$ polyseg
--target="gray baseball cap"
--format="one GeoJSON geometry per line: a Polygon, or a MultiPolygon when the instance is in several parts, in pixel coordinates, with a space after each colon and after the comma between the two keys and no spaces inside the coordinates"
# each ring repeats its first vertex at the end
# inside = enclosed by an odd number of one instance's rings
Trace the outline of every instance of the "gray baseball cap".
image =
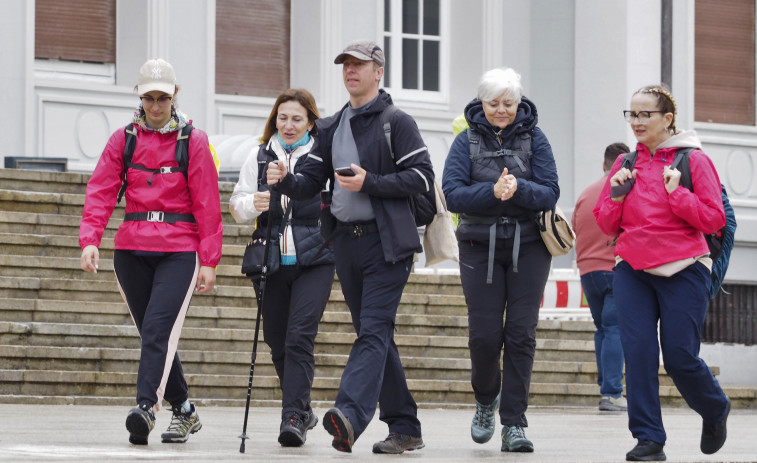
{"type": "Polygon", "coordinates": [[[362,40],[349,45],[335,58],[334,63],[337,64],[342,64],[349,55],[363,61],[373,61],[381,67],[385,67],[385,57],[383,51],[376,42],[368,40],[362,40]]]}

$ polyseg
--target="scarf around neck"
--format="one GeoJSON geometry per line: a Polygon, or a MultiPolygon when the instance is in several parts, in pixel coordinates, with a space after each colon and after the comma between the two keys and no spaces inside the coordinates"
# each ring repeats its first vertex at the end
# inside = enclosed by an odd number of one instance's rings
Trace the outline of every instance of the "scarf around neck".
{"type": "Polygon", "coordinates": [[[184,128],[189,122],[188,117],[183,113],[172,106],[171,111],[171,117],[167,123],[161,128],[155,128],[149,127],[146,123],[146,119],[142,104],[140,103],[133,116],[132,122],[140,127],[144,130],[154,131],[163,134],[180,130],[184,128]]]}
{"type": "Polygon", "coordinates": [[[292,152],[298,147],[306,145],[310,140],[310,132],[306,131],[304,136],[298,141],[291,145],[286,144],[281,137],[280,133],[277,130],[277,135],[279,144],[288,152],[292,152]]]}

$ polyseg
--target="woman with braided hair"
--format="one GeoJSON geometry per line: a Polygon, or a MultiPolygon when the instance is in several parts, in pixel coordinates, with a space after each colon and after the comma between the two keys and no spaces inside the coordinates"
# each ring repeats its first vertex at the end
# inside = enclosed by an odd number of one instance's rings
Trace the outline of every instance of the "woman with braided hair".
{"type": "Polygon", "coordinates": [[[730,410],[730,401],[699,354],[701,334],[709,299],[712,261],[704,235],[717,231],[726,223],[718,175],[694,131],[680,131],[675,127],[676,101],[665,86],[651,85],[640,89],[631,97],[631,109],[623,112],[637,139],[637,158],[632,170],[622,166],[623,155],[616,160],[594,210],[599,226],[607,235],[618,236],[615,252],[616,261],[613,290],[617,307],[622,346],[625,357],[629,428],[638,443],[626,456],[627,461],[663,461],[666,436],[662,421],[658,383],[659,353],[661,348],[665,368],[688,405],[703,418],[700,448],[705,455],[717,452],[726,441],[726,420],[730,410]],[[681,171],[671,165],[679,148],[693,148],[688,157],[692,190],[681,185],[681,171]]]}

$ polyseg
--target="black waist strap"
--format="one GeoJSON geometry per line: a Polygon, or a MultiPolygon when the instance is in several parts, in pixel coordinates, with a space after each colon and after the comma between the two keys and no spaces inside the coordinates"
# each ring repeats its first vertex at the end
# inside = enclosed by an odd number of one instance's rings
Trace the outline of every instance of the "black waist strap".
{"type": "Polygon", "coordinates": [[[350,237],[355,238],[361,237],[369,233],[374,233],[378,232],[378,227],[376,222],[374,221],[362,223],[356,222],[344,222],[338,221],[337,226],[337,230],[339,234],[344,233],[349,235],[350,237]]]}
{"type": "Polygon", "coordinates": [[[177,222],[186,222],[195,223],[196,221],[192,214],[174,213],[167,213],[160,211],[151,211],[147,212],[138,212],[126,213],[124,216],[124,221],[137,221],[160,222],[173,224],[177,222]]]}

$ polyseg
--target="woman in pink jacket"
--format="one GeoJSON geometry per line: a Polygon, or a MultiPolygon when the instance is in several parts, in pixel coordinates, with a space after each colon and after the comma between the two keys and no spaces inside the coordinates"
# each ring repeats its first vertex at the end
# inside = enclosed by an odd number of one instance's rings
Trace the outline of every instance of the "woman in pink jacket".
{"type": "Polygon", "coordinates": [[[105,227],[120,196],[119,191],[124,183],[126,203],[124,220],[116,233],[113,263],[118,285],[141,337],[141,351],[137,382],[136,406],[127,415],[126,426],[131,444],[147,444],[149,434],[155,424],[155,414],[164,399],[171,405],[173,417],[167,431],[161,435],[163,442],[184,442],[202,427],[195,405],[189,402],[188,389],[176,348],[193,291],[204,293],[212,290],[216,282],[215,268],[221,257],[222,231],[218,177],[206,134],[198,129],[192,129],[191,122],[174,106],[178,90],[172,65],[161,59],[150,59],[141,68],[136,89],[141,102],[131,123],[111,135],[88,184],[79,237],[82,270],[95,273],[99,265],[99,247],[105,227]],[[133,152],[130,163],[126,155],[133,152]]]}
{"type": "Polygon", "coordinates": [[[617,236],[614,292],[625,359],[629,428],[639,443],[625,456],[628,461],[661,461],[666,459],[663,449],[666,439],[661,416],[658,375],[660,347],[665,368],[688,405],[703,418],[700,448],[704,454],[716,453],[726,440],[726,421],[730,408],[730,402],[705,363],[699,356],[700,337],[709,301],[711,259],[704,235],[717,231],[726,224],[718,175],[711,161],[702,150],[696,132],[677,130],[675,125],[676,107],[673,97],[665,86],[651,85],[638,90],[631,98],[631,109],[623,112],[638,141],[636,148],[638,155],[633,171],[621,166],[623,156],[615,162],[594,210],[600,228],[608,235],[617,236]],[[679,148],[695,148],[689,155],[692,189],[680,186],[681,171],[670,167],[679,148]],[[658,346],[658,323],[660,342],[658,346]]]}

